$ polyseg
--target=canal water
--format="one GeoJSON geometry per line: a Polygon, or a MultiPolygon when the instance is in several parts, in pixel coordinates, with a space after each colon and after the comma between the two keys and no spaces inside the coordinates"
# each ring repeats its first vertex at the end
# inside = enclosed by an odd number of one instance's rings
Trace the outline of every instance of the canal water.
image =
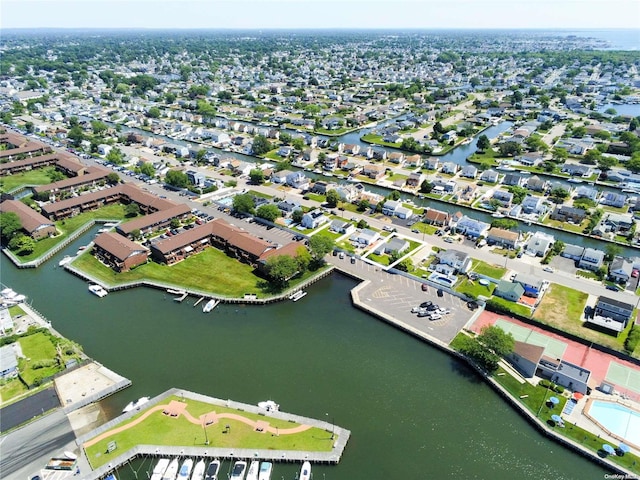
{"type": "MultiPolygon", "coordinates": [[[[56,267],[59,259],[89,241],[95,232],[88,233],[39,269],[17,270],[3,255],[0,261],[3,283],[28,296],[34,307],[45,315],[60,333],[82,344],[87,355],[131,380],[134,385],[102,402],[109,417],[116,416],[129,401],[145,395],[154,396],[174,386],[209,395],[253,404],[269,398],[279,402],[283,411],[328,420],[353,431],[339,466],[313,466],[314,479],[421,479],[425,478],[478,479],[598,479],[606,473],[603,469],[538,434],[463,363],[351,307],[349,291],[356,283],[336,273],[312,286],[304,300],[257,307],[221,305],[208,315],[193,306],[193,297],[179,304],[163,291],[142,288],[112,293],[101,300],[87,292],[87,283],[56,267]]],[[[149,471],[148,464],[136,463],[121,470],[119,479],[147,478],[134,470],[149,471]]],[[[297,468],[293,465],[276,465],[273,479],[294,479],[297,468]]]]}

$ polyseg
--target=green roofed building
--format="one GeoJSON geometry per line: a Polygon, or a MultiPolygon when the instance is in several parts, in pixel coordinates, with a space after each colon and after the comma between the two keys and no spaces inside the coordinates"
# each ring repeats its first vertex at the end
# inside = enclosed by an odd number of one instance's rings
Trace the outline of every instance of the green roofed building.
{"type": "Polygon", "coordinates": [[[515,302],[524,294],[525,290],[523,286],[519,283],[515,283],[510,281],[500,280],[497,284],[497,286],[493,293],[497,296],[511,301],[515,302]]]}

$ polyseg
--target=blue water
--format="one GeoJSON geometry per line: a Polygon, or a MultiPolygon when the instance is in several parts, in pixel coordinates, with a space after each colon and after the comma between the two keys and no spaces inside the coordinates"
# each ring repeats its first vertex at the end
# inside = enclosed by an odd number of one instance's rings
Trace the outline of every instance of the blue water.
{"type": "Polygon", "coordinates": [[[640,29],[578,29],[576,30],[554,30],[553,33],[564,35],[574,35],[580,37],[588,37],[602,40],[608,43],[608,49],[615,50],[640,50],[640,29]]]}
{"type": "Polygon", "coordinates": [[[640,445],[640,412],[635,411],[621,405],[604,401],[594,401],[589,410],[589,415],[595,419],[602,425],[611,432],[623,438],[634,445],[640,445]]]}
{"type": "Polygon", "coordinates": [[[616,104],[608,103],[602,105],[598,108],[598,112],[603,113],[608,109],[611,108],[615,109],[617,115],[630,115],[634,117],[640,116],[640,104],[616,104]]]}

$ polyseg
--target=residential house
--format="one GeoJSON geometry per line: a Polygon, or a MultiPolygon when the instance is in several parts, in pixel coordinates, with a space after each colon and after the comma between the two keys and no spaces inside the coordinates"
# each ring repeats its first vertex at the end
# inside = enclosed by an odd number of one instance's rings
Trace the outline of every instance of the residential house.
{"type": "Polygon", "coordinates": [[[431,225],[435,225],[439,227],[446,227],[450,225],[451,221],[451,216],[448,212],[444,211],[440,211],[435,209],[430,208],[426,208],[424,212],[423,222],[431,225]]]}
{"type": "Polygon", "coordinates": [[[402,166],[405,164],[405,155],[401,152],[393,152],[388,155],[388,160],[392,163],[402,166]]]}
{"type": "Polygon", "coordinates": [[[440,264],[446,265],[452,268],[456,272],[464,274],[468,272],[472,265],[471,257],[464,252],[453,249],[437,252],[437,257],[440,264]]]}
{"type": "Polygon", "coordinates": [[[589,248],[585,248],[581,257],[578,263],[578,268],[585,269],[592,271],[596,271],[600,269],[603,265],[605,256],[605,252],[597,249],[589,248]]]}
{"type": "Polygon", "coordinates": [[[550,216],[551,219],[564,222],[570,222],[579,225],[584,221],[587,216],[587,212],[581,208],[570,207],[565,205],[561,205],[556,207],[550,216]]]}
{"type": "Polygon", "coordinates": [[[390,254],[395,251],[401,254],[407,250],[410,246],[409,242],[399,237],[393,237],[385,242],[381,243],[375,250],[375,254],[390,254]]]}
{"type": "Polygon", "coordinates": [[[405,159],[405,166],[408,168],[418,168],[422,166],[423,165],[423,161],[421,155],[417,154],[412,155],[408,156],[405,159]]]}
{"type": "Polygon", "coordinates": [[[303,174],[305,173],[299,171],[289,173],[286,177],[286,183],[290,186],[302,190],[308,190],[310,185],[310,179],[303,174]]]}
{"type": "Polygon", "coordinates": [[[521,284],[524,289],[524,295],[529,297],[536,298],[541,294],[544,283],[543,280],[531,275],[521,274],[523,273],[517,273],[514,279],[514,282],[521,284]]]}
{"type": "Polygon", "coordinates": [[[522,165],[528,166],[532,166],[534,167],[540,165],[543,161],[543,157],[541,153],[535,152],[530,153],[526,153],[516,158],[522,165]]]}
{"type": "Polygon", "coordinates": [[[197,187],[203,187],[205,183],[206,178],[205,175],[197,171],[193,170],[187,170],[186,173],[188,179],[191,184],[196,186],[197,187]]]}
{"type": "Polygon", "coordinates": [[[383,149],[374,149],[372,154],[374,159],[377,160],[386,160],[387,158],[387,151],[383,149]]]}
{"type": "Polygon", "coordinates": [[[584,186],[580,186],[576,189],[575,196],[576,199],[581,198],[587,198],[594,201],[598,198],[598,191],[595,187],[584,186]]]}
{"type": "Polygon", "coordinates": [[[285,200],[278,202],[277,206],[282,213],[282,217],[289,217],[294,211],[298,210],[302,210],[301,205],[297,201],[293,200],[285,200]]]}
{"type": "Polygon", "coordinates": [[[604,192],[600,200],[601,204],[618,208],[622,208],[626,202],[626,197],[624,194],[613,192],[604,192]]]}
{"type": "Polygon", "coordinates": [[[304,214],[302,218],[301,225],[308,229],[314,229],[325,223],[329,220],[323,213],[321,210],[314,210],[304,214]]]}
{"type": "Polygon", "coordinates": [[[499,245],[505,248],[511,249],[515,249],[520,236],[518,232],[511,231],[499,228],[491,227],[487,234],[486,240],[489,245],[499,245]]]}
{"type": "Polygon", "coordinates": [[[474,184],[470,184],[465,186],[460,194],[460,200],[471,203],[478,194],[478,187],[474,184]]]}
{"type": "Polygon", "coordinates": [[[481,236],[485,236],[490,227],[488,223],[483,222],[470,218],[465,215],[455,224],[454,228],[456,232],[473,238],[477,238],[481,236]]]}
{"type": "Polygon", "coordinates": [[[593,170],[589,166],[580,164],[566,163],[561,166],[561,172],[567,174],[571,176],[584,177],[589,177],[593,174],[593,170]]]}
{"type": "Polygon", "coordinates": [[[526,182],[525,186],[530,190],[538,192],[544,192],[548,187],[548,182],[535,175],[529,178],[526,182]]]}
{"type": "Polygon", "coordinates": [[[503,280],[499,280],[493,293],[495,296],[509,300],[513,302],[517,302],[524,294],[525,290],[523,286],[520,283],[503,280]]]}
{"type": "Polygon", "coordinates": [[[350,236],[350,241],[357,244],[361,246],[366,246],[370,245],[376,241],[380,238],[380,234],[378,232],[368,229],[361,229],[350,236]]]}
{"type": "Polygon", "coordinates": [[[624,234],[631,229],[635,222],[634,218],[632,214],[611,213],[607,213],[601,222],[608,227],[608,231],[624,234]]]}
{"type": "Polygon", "coordinates": [[[336,219],[331,222],[329,228],[333,232],[341,234],[351,234],[355,232],[356,228],[353,224],[349,222],[336,219]]]}
{"type": "Polygon", "coordinates": [[[456,163],[452,162],[446,162],[442,164],[442,170],[441,168],[442,173],[449,174],[453,175],[457,173],[459,167],[456,163]]]}
{"type": "Polygon", "coordinates": [[[425,178],[425,176],[419,171],[415,172],[412,172],[409,176],[406,181],[407,186],[415,187],[419,187],[423,182],[425,178]]]}
{"type": "Polygon", "coordinates": [[[14,349],[14,345],[8,344],[0,347],[0,379],[6,380],[18,377],[18,360],[14,349]]]}
{"type": "Polygon", "coordinates": [[[507,173],[504,177],[502,182],[504,185],[511,186],[523,186],[524,182],[524,178],[521,176],[517,174],[511,173],[507,173]]]}
{"type": "Polygon", "coordinates": [[[551,235],[540,232],[535,232],[529,239],[526,243],[524,249],[527,254],[534,256],[544,257],[550,249],[554,242],[555,242],[555,238],[551,235]]]}
{"type": "Polygon", "coordinates": [[[461,176],[467,178],[475,179],[477,177],[478,171],[476,167],[472,165],[465,165],[462,169],[460,173],[461,176]]]}
{"type": "Polygon", "coordinates": [[[623,284],[627,284],[631,278],[631,276],[633,269],[633,263],[625,258],[618,256],[616,256],[612,261],[609,267],[609,279],[617,283],[623,284]]]}
{"type": "Polygon", "coordinates": [[[271,181],[274,183],[281,184],[285,184],[287,180],[287,176],[293,173],[292,171],[286,170],[282,170],[280,171],[274,172],[271,177],[271,181]]]}
{"type": "Polygon", "coordinates": [[[458,136],[456,131],[451,130],[442,135],[442,141],[445,142],[450,142],[456,140],[458,136]]]}
{"type": "Polygon", "coordinates": [[[438,169],[440,163],[438,158],[433,157],[429,157],[426,161],[425,164],[425,169],[430,170],[434,171],[438,169]]]}
{"type": "Polygon", "coordinates": [[[102,156],[106,156],[109,154],[113,147],[111,145],[103,144],[99,144],[97,148],[98,154],[102,156]]]}
{"type": "Polygon", "coordinates": [[[22,228],[30,237],[36,240],[57,235],[57,230],[55,224],[50,220],[32,208],[18,200],[5,200],[0,205],[0,212],[5,213],[11,212],[16,214],[20,220],[22,228]]]}
{"type": "Polygon", "coordinates": [[[546,212],[547,208],[542,197],[538,197],[533,195],[527,195],[523,200],[521,204],[522,212],[528,215],[540,215],[546,212]]]}
{"type": "Polygon", "coordinates": [[[382,165],[365,165],[363,168],[363,174],[371,179],[377,180],[381,178],[385,175],[385,167],[382,165]]]}
{"type": "Polygon", "coordinates": [[[507,191],[501,190],[496,190],[492,196],[492,200],[499,202],[501,206],[506,207],[510,207],[513,200],[513,193],[507,191]]]}
{"type": "Polygon", "coordinates": [[[482,181],[490,183],[497,183],[499,179],[499,174],[496,170],[490,169],[489,169],[481,173],[479,179],[482,181]]]}
{"type": "Polygon", "coordinates": [[[346,154],[355,155],[359,154],[360,150],[360,146],[357,144],[345,144],[343,151],[346,154]]]}
{"type": "Polygon", "coordinates": [[[613,331],[617,335],[625,329],[628,323],[632,318],[634,305],[630,304],[606,297],[600,296],[594,310],[593,316],[586,316],[586,322],[596,325],[604,329],[613,331]]]}
{"type": "Polygon", "coordinates": [[[577,262],[582,258],[585,248],[581,246],[569,244],[565,244],[565,246],[561,254],[562,257],[569,258],[577,262]]]}

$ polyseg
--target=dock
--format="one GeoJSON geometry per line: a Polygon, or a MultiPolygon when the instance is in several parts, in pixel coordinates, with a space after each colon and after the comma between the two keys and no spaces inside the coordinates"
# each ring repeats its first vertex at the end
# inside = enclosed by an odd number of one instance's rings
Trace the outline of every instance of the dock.
{"type": "Polygon", "coordinates": [[[173,300],[179,303],[180,303],[190,294],[187,292],[183,292],[181,296],[173,298],[175,299],[173,300]]]}
{"type": "Polygon", "coordinates": [[[197,300],[194,304],[193,307],[195,307],[199,305],[205,298],[203,295],[202,297],[197,300]]]}

